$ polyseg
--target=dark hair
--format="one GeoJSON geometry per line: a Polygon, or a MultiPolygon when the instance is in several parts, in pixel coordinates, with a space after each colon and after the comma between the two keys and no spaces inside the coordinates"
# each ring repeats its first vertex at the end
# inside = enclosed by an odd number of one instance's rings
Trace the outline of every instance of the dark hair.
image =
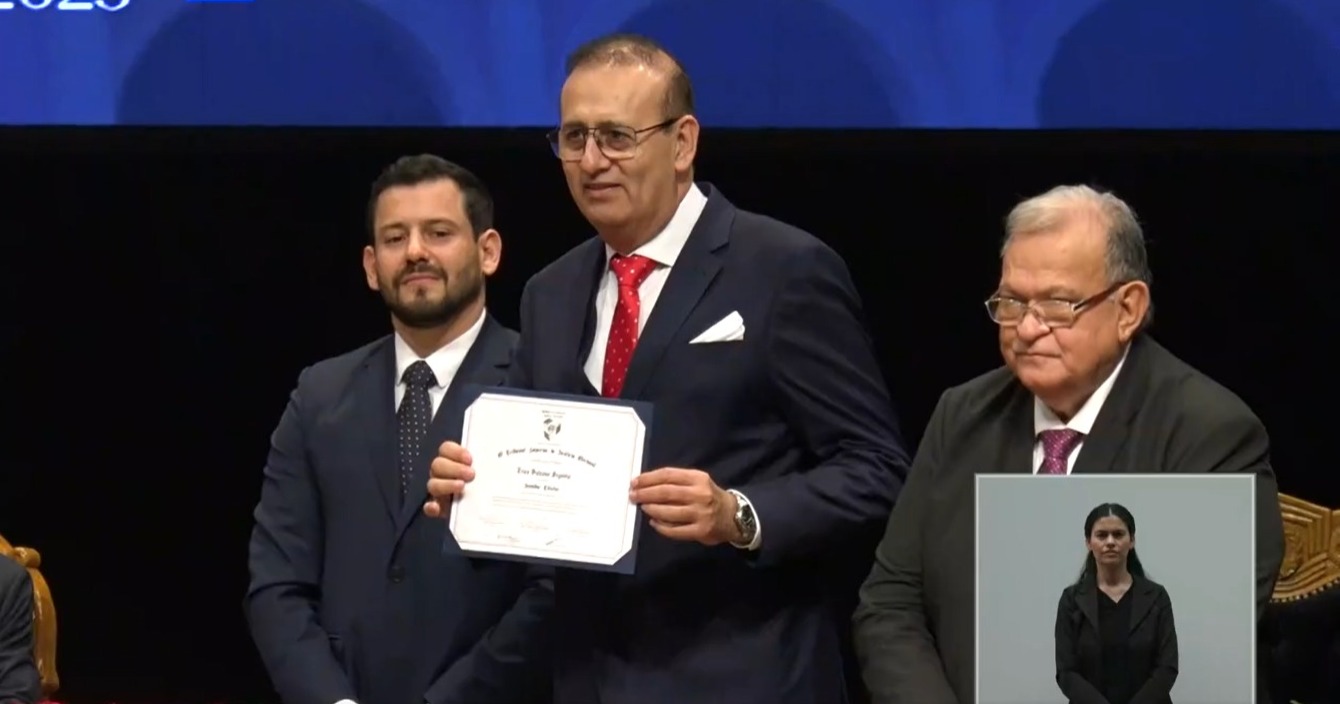
{"type": "MultiPolygon", "coordinates": [[[[1087,516],[1084,526],[1084,534],[1087,541],[1092,535],[1093,528],[1097,521],[1106,517],[1114,517],[1122,521],[1133,539],[1136,533],[1135,521],[1130,511],[1122,505],[1114,503],[1104,503],[1094,508],[1087,516]]],[[[1078,584],[1088,580],[1095,580],[1097,572],[1096,562],[1090,550],[1086,555],[1082,570],[1076,582],[1078,584]]],[[[1127,569],[1134,577],[1141,578],[1145,577],[1146,573],[1134,547],[1132,547],[1127,556],[1127,569]]]]}
{"type": "Polygon", "coordinates": [[[431,154],[400,157],[383,171],[372,184],[367,211],[369,241],[375,243],[375,213],[378,200],[383,193],[393,187],[413,186],[445,179],[454,182],[462,193],[463,205],[469,223],[476,237],[494,227],[494,204],[491,196],[483,182],[469,170],[455,163],[431,154]]]}
{"type": "Polygon", "coordinates": [[[570,75],[579,68],[600,64],[613,66],[632,65],[668,69],[669,86],[664,99],[663,109],[667,120],[674,119],[693,113],[695,109],[692,83],[681,63],[667,50],[653,39],[640,35],[628,33],[613,33],[586,42],[573,51],[567,58],[565,68],[566,74],[570,75]]]}

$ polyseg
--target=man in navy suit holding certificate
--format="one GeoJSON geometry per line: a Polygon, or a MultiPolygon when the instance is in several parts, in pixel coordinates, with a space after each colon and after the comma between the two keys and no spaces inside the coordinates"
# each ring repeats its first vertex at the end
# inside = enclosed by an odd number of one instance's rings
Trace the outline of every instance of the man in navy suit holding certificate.
{"type": "MultiPolygon", "coordinates": [[[[634,481],[629,496],[645,516],[632,576],[561,567],[555,579],[555,704],[816,704],[835,704],[861,698],[850,690],[847,625],[858,586],[905,475],[908,461],[852,280],[841,257],[814,236],[769,218],[735,208],[715,186],[693,181],[698,132],[690,83],[681,66],[657,44],[640,36],[617,35],[590,42],[570,56],[561,101],[561,125],[549,136],[575,201],[597,233],[531,278],[521,298],[522,335],[508,381],[517,388],[641,401],[653,404],[648,470],[634,481]]],[[[427,514],[440,517],[474,476],[468,451],[447,442],[433,465],[427,514]]]]}

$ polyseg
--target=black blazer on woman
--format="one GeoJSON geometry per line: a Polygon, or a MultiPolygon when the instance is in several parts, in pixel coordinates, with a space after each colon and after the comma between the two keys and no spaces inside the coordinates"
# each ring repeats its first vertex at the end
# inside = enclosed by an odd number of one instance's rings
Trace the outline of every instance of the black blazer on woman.
{"type": "Polygon", "coordinates": [[[1171,600],[1164,586],[1146,578],[1136,578],[1127,592],[1115,606],[1098,589],[1093,578],[1086,578],[1080,583],[1066,588],[1060,597],[1055,627],[1057,683],[1071,704],[1119,704],[1109,701],[1104,692],[1104,664],[1125,662],[1125,679],[1129,684],[1130,700],[1122,704],[1171,704],[1170,692],[1178,674],[1178,647],[1171,600]],[[1125,638],[1125,656],[1103,652],[1103,621],[1119,613],[1125,627],[1114,635],[1125,638]]]}

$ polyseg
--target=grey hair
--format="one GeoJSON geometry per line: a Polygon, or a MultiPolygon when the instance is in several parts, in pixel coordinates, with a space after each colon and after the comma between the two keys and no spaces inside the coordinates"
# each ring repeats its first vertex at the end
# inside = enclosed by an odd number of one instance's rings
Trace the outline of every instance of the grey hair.
{"type": "MultiPolygon", "coordinates": [[[[1105,273],[1109,283],[1140,281],[1152,287],[1152,273],[1149,265],[1143,229],[1133,209],[1113,193],[1100,191],[1086,185],[1062,185],[1021,202],[1012,209],[1005,220],[1006,236],[1001,248],[1001,257],[1016,236],[1053,231],[1071,222],[1074,218],[1087,216],[1097,218],[1106,229],[1105,273]]],[[[1148,326],[1152,318],[1152,303],[1141,326],[1148,326]]]]}
{"type": "Polygon", "coordinates": [[[1086,214],[1098,218],[1105,227],[1107,236],[1105,260],[1106,275],[1110,284],[1120,281],[1140,281],[1148,285],[1152,283],[1143,230],[1133,209],[1126,203],[1111,192],[1101,192],[1085,185],[1063,185],[1023,201],[1011,210],[1005,221],[1006,237],[1001,249],[1001,255],[1016,236],[1052,231],[1069,223],[1078,215],[1086,214]]]}

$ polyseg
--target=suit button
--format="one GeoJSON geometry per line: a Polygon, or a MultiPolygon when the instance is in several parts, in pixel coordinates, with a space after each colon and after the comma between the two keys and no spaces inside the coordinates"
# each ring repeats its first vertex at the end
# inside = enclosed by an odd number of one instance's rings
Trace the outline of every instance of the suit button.
{"type": "Polygon", "coordinates": [[[389,571],[389,578],[392,583],[399,583],[403,581],[405,577],[405,569],[401,566],[397,565],[391,567],[389,571]]]}

